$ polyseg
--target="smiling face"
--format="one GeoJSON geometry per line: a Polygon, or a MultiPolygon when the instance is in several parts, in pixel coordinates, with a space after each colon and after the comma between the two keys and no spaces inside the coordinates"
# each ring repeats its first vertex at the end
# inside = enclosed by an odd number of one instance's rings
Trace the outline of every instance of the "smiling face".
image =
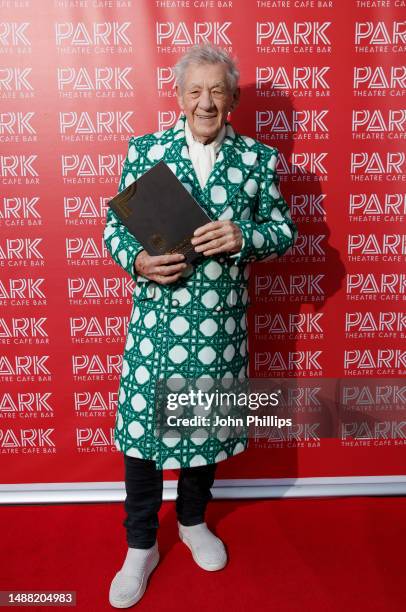
{"type": "Polygon", "coordinates": [[[229,89],[226,77],[226,68],[223,63],[216,64],[190,64],[184,75],[184,85],[183,90],[176,86],[177,99],[180,107],[185,113],[191,131],[195,139],[206,144],[214,140],[227,119],[228,113],[238,105],[240,91],[238,87],[234,93],[229,89]]]}

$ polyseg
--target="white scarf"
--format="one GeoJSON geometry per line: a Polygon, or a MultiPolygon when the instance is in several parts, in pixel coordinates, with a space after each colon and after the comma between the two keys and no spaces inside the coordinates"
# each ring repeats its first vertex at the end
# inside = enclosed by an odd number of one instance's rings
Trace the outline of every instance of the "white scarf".
{"type": "Polygon", "coordinates": [[[226,128],[224,124],[216,137],[211,143],[207,144],[201,143],[194,138],[188,123],[187,119],[185,119],[185,137],[187,142],[190,158],[201,187],[203,189],[212,170],[216,160],[216,155],[220,149],[221,145],[226,133],[226,128]]]}

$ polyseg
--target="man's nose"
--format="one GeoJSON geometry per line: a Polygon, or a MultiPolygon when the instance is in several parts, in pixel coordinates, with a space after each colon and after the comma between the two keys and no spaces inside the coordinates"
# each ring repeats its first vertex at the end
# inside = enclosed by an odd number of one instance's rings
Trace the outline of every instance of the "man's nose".
{"type": "Polygon", "coordinates": [[[213,101],[210,92],[207,90],[203,90],[201,94],[199,102],[199,106],[203,109],[207,110],[213,107],[213,101]]]}

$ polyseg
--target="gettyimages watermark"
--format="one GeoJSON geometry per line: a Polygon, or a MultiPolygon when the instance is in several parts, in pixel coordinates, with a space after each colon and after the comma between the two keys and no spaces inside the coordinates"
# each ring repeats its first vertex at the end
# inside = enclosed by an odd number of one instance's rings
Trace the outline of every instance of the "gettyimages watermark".
{"type": "Polygon", "coordinates": [[[176,377],[158,380],[156,387],[156,397],[155,436],[174,446],[181,440],[202,444],[211,437],[222,441],[246,438],[269,440],[307,441],[324,439],[357,440],[396,440],[406,444],[406,382],[400,378],[379,379],[375,378],[246,378],[226,377],[219,379],[208,376],[197,378],[176,377]]]}
{"type": "Polygon", "coordinates": [[[272,414],[261,415],[255,413],[260,407],[269,410],[274,406],[278,406],[281,390],[270,393],[259,393],[224,390],[204,391],[200,389],[189,389],[180,393],[168,392],[166,399],[166,421],[169,426],[195,426],[205,425],[223,426],[233,424],[238,420],[242,426],[243,422],[247,425],[254,424],[258,426],[275,426],[279,427],[293,424],[291,418],[285,419],[272,414]],[[185,406],[193,409],[193,417],[175,414],[176,410],[185,406]],[[228,410],[233,407],[238,408],[233,412],[228,410]],[[245,408],[250,412],[243,413],[245,408]]]}

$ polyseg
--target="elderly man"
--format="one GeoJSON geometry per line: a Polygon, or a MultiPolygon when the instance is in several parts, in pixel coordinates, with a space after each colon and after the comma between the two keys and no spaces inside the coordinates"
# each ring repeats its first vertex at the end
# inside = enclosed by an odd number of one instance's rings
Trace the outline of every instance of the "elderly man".
{"type": "Polygon", "coordinates": [[[203,570],[214,571],[223,568],[228,560],[224,545],[209,529],[204,518],[217,463],[244,451],[248,444],[247,438],[225,438],[189,439],[187,445],[154,437],[155,385],[159,378],[237,377],[242,379],[248,376],[248,362],[246,312],[248,301],[247,285],[250,261],[276,258],[286,252],[294,243],[297,233],[286,202],[278,189],[279,179],[275,167],[279,151],[252,138],[235,133],[227,117],[239,102],[238,71],[234,62],[225,52],[208,44],[194,47],[179,60],[175,67],[177,100],[182,111],[174,127],[165,131],[131,138],[120,184],[119,192],[163,159],[207,213],[212,221],[196,230],[192,242],[200,257],[187,267],[181,254],[150,256],[109,208],[104,235],[106,245],[115,261],[137,281],[124,352],[114,436],[117,449],[124,453],[126,496],[125,504],[128,551],[123,565],[110,586],[110,604],[116,607],[129,607],[142,598],[149,576],[160,560],[157,541],[158,515],[162,500],[163,470],[180,468],[176,502],[179,536],[191,551],[194,560],[203,570]]]}

